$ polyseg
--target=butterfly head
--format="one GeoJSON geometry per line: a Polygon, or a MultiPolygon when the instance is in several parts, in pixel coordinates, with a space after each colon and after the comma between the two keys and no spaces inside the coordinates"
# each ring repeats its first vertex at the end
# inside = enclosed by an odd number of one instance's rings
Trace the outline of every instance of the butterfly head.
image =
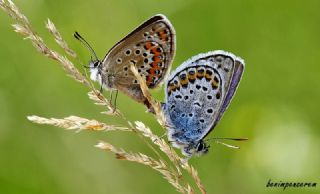
{"type": "Polygon", "coordinates": [[[207,153],[208,153],[210,145],[208,145],[202,140],[199,141],[199,142],[195,144],[190,144],[187,148],[186,146],[183,150],[183,154],[187,156],[193,156],[193,155],[197,156],[201,156],[207,153]]]}
{"type": "Polygon", "coordinates": [[[196,146],[195,153],[197,155],[201,155],[206,154],[209,150],[210,145],[208,145],[202,140],[200,140],[196,146]]]}
{"type": "Polygon", "coordinates": [[[97,81],[101,83],[101,78],[102,66],[102,62],[99,60],[92,60],[89,65],[90,73],[90,77],[93,81],[97,81]]]}
{"type": "Polygon", "coordinates": [[[90,70],[90,78],[94,81],[98,81],[101,85],[102,81],[102,63],[98,58],[94,50],[88,42],[77,32],[75,32],[74,35],[74,37],[82,43],[91,53],[94,58],[94,61],[91,56],[91,60],[88,67],[90,70]]]}

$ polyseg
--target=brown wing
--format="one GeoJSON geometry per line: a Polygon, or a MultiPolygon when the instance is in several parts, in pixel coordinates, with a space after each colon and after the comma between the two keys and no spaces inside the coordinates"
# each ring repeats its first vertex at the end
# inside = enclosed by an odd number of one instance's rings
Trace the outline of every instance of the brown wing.
{"type": "Polygon", "coordinates": [[[140,74],[145,80],[149,88],[155,88],[163,81],[170,69],[173,58],[175,54],[175,32],[169,20],[163,15],[156,15],[145,22],[119,42],[108,52],[103,61],[103,71],[110,75],[114,75],[114,80],[112,84],[115,88],[121,90],[130,95],[131,91],[123,91],[126,90],[130,90],[139,84],[130,70],[130,63],[135,64],[140,74]]]}

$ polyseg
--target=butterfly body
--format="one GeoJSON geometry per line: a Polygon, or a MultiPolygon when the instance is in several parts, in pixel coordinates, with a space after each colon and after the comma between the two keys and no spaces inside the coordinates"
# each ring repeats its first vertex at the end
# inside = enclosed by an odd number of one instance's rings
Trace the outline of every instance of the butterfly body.
{"type": "Polygon", "coordinates": [[[169,20],[163,15],[156,15],[145,22],[111,48],[102,61],[94,61],[90,63],[91,79],[98,81],[106,90],[120,90],[135,100],[142,103],[146,103],[146,99],[141,90],[138,82],[134,75],[130,70],[130,65],[136,65],[135,66],[140,74],[145,80],[147,85],[150,89],[157,87],[163,80],[169,71],[175,54],[175,32],[169,20]]]}
{"type": "Polygon", "coordinates": [[[168,128],[168,137],[175,147],[181,148],[184,154],[190,156],[194,154],[200,155],[208,151],[208,147],[203,140],[217,124],[228,105],[238,85],[243,71],[244,65],[243,60],[230,53],[222,51],[214,51],[198,55],[185,62],[173,72],[166,83],[166,101],[162,106],[164,112],[166,117],[168,128]]]}

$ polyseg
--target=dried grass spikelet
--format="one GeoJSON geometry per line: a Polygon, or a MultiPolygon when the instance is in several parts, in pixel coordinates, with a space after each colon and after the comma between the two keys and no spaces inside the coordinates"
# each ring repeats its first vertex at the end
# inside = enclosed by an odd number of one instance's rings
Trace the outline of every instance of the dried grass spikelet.
{"type": "MultiPolygon", "coordinates": [[[[192,166],[188,164],[188,157],[187,159],[183,159],[179,157],[173,149],[164,141],[153,134],[152,133],[150,129],[146,127],[145,126],[142,122],[136,122],[137,129],[141,131],[143,135],[150,138],[154,143],[155,144],[157,144],[162,151],[167,154],[167,155],[172,162],[176,164],[178,171],[180,171],[179,166],[186,170],[195,181],[201,193],[206,193],[204,186],[201,181],[197,171],[192,166]]],[[[166,121],[163,113],[160,106],[160,103],[156,102],[152,97],[148,90],[148,88],[145,82],[145,81],[140,75],[137,70],[135,66],[131,64],[130,68],[138,80],[142,91],[145,96],[152,105],[155,111],[156,116],[159,123],[164,127],[166,127],[166,121]]]]}
{"type": "Polygon", "coordinates": [[[175,165],[180,175],[181,174],[182,174],[179,166],[180,166],[183,159],[179,157],[177,153],[162,139],[157,136],[151,132],[152,131],[141,122],[137,121],[135,122],[136,126],[135,129],[136,129],[141,132],[144,136],[148,138],[155,144],[159,147],[161,151],[165,153],[168,157],[175,165]]]}
{"type": "Polygon", "coordinates": [[[179,181],[179,177],[169,169],[165,162],[161,160],[156,160],[144,154],[138,153],[129,153],[125,151],[122,149],[117,149],[112,145],[106,142],[101,141],[95,146],[103,150],[109,151],[115,154],[116,158],[122,160],[126,160],[135,162],[148,166],[157,171],[161,173],[166,180],[173,186],[175,187],[178,192],[182,193],[186,193],[189,189],[190,186],[186,188],[180,185],[179,181]]]}
{"type": "Polygon", "coordinates": [[[190,165],[186,162],[184,163],[182,163],[183,170],[184,168],[190,175],[194,180],[202,194],[205,194],[206,192],[206,190],[203,184],[202,183],[197,171],[194,167],[190,165]]]}
{"type": "Polygon", "coordinates": [[[77,57],[76,53],[73,50],[69,48],[68,44],[65,42],[60,34],[53,23],[49,18],[46,25],[46,26],[50,33],[54,36],[55,40],[59,46],[63,48],[66,53],[70,56],[74,58],[78,58],[77,57]]]}
{"type": "Polygon", "coordinates": [[[56,126],[62,128],[69,130],[77,130],[77,132],[84,130],[101,131],[112,131],[116,130],[127,131],[132,131],[132,130],[126,127],[117,126],[113,125],[108,125],[104,123],[95,120],[91,120],[84,118],[83,118],[76,116],[72,116],[66,117],[62,119],[50,118],[46,118],[33,115],[34,116],[30,116],[26,117],[31,121],[38,124],[44,124],[56,126]]]}
{"type": "MultiPolygon", "coordinates": [[[[67,57],[63,56],[59,53],[51,49],[45,44],[43,40],[33,29],[26,16],[23,15],[11,0],[4,0],[0,2],[0,6],[8,15],[14,19],[17,23],[13,24],[14,30],[21,35],[25,36],[25,39],[30,39],[31,42],[38,51],[43,54],[47,57],[57,61],[60,63],[70,77],[90,88],[91,90],[95,90],[90,81],[81,73],[78,70],[75,66],[67,57]]],[[[58,45],[62,47],[66,53],[76,59],[76,54],[68,45],[63,39],[53,23],[48,19],[46,26],[50,33],[52,34],[58,45]]],[[[108,103],[108,110],[114,109],[106,99],[103,95],[96,91],[95,94],[100,94],[98,98],[103,99],[108,103]]]]}
{"type": "MultiPolygon", "coordinates": [[[[110,103],[99,91],[94,88],[92,84],[75,66],[68,58],[49,48],[42,39],[32,28],[28,20],[19,10],[11,0],[0,0],[0,6],[8,15],[14,19],[16,23],[13,26],[16,32],[25,36],[25,39],[29,39],[37,50],[44,55],[59,62],[66,71],[68,75],[90,88],[91,92],[88,93],[89,98],[95,102],[95,104],[104,106],[107,110],[104,114],[112,116],[118,116],[128,123],[128,126],[121,126],[109,125],[99,121],[73,116],[60,119],[52,118],[47,118],[36,116],[29,116],[28,119],[34,123],[51,125],[70,130],[83,131],[81,130],[100,131],[109,131],[113,130],[126,131],[132,131],[151,140],[170,160],[173,164],[167,164],[158,153],[159,159],[155,159],[142,153],[128,153],[121,149],[117,149],[110,144],[101,141],[96,147],[115,153],[118,159],[126,160],[143,164],[161,173],[168,182],[180,193],[194,193],[193,188],[184,180],[181,172],[181,168],[187,171],[194,180],[199,189],[202,194],[206,193],[196,170],[185,160],[178,155],[167,142],[160,138],[141,122],[135,122],[135,126],[123,116],[119,110],[115,110],[110,103]]],[[[145,82],[138,73],[135,66],[131,65],[131,70],[137,78],[144,95],[148,100],[154,109],[156,117],[161,126],[166,127],[165,118],[161,109],[160,103],[154,100],[149,92],[145,82]]],[[[54,38],[58,45],[72,58],[77,59],[77,55],[68,45],[63,39],[53,23],[48,19],[46,27],[54,38]]]]}
{"type": "Polygon", "coordinates": [[[106,98],[102,95],[100,91],[93,89],[95,90],[91,90],[93,91],[88,92],[88,97],[95,102],[93,103],[100,106],[103,106],[107,108],[107,111],[100,112],[103,114],[110,115],[110,116],[115,115],[119,116],[124,118],[124,117],[120,111],[115,109],[106,98]]]}
{"type": "Polygon", "coordinates": [[[132,64],[130,64],[130,69],[133,73],[137,79],[139,83],[139,84],[144,96],[145,96],[151,105],[154,110],[156,117],[161,126],[163,126],[163,128],[166,124],[164,115],[162,110],[161,107],[160,103],[153,99],[152,96],[149,91],[144,79],[142,78],[138,72],[137,68],[132,64]]]}
{"type": "Polygon", "coordinates": [[[31,25],[28,20],[19,10],[12,1],[8,0],[7,1],[3,0],[0,4],[1,8],[14,19],[17,23],[12,25],[17,33],[21,34],[26,37],[24,38],[26,39],[30,39],[35,48],[41,53],[48,57],[57,61],[61,64],[68,74],[70,76],[76,80],[88,86],[90,86],[89,82],[75,67],[72,62],[67,59],[66,57],[62,56],[57,52],[48,48],[48,46],[44,43],[43,39],[34,32],[31,25]]]}

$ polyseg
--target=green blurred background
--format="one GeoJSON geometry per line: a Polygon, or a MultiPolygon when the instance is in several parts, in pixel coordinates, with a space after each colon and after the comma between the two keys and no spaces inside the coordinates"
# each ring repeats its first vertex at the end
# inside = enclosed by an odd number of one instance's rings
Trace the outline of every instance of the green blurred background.
{"type": "MultiPolygon", "coordinates": [[[[297,1],[215,0],[198,1],[194,0],[124,0],[120,1],[36,0],[32,1],[16,0],[17,4],[49,46],[61,51],[44,27],[45,19],[50,18],[73,49],[77,52],[84,63],[88,62],[90,56],[87,50],[72,37],[73,32],[77,30],[91,42],[99,57],[103,57],[110,47],[145,20],[157,13],[164,13],[174,25],[177,35],[177,51],[173,66],[173,70],[185,60],[198,53],[220,49],[232,52],[246,60],[245,73],[234,99],[223,118],[210,137],[249,137],[250,141],[234,143],[241,146],[241,150],[234,150],[213,143],[209,153],[201,158],[192,158],[190,162],[196,167],[209,193],[319,193],[320,185],[316,188],[288,188],[284,191],[280,188],[266,188],[267,180],[290,182],[316,182],[320,184],[320,143],[319,101],[320,97],[320,66],[317,58],[320,50],[320,0],[297,1]]],[[[115,118],[98,114],[104,109],[93,104],[87,97],[88,89],[66,76],[60,65],[38,53],[29,42],[13,32],[11,25],[13,21],[1,10],[0,15],[0,54],[1,62],[0,85],[0,193],[7,194],[30,193],[34,194],[93,193],[97,194],[116,193],[177,193],[157,172],[138,164],[116,160],[113,155],[94,148],[98,140],[105,140],[119,147],[152,155],[152,151],[133,133],[119,132],[98,133],[86,132],[76,133],[49,126],[41,126],[30,123],[26,118],[27,114],[58,118],[74,115],[95,119],[114,124],[121,122],[115,118]]],[[[162,135],[163,131],[156,122],[152,115],[145,113],[145,108],[120,93],[118,100],[118,108],[131,120],[141,120],[153,129],[156,134],[162,135]]],[[[163,87],[152,92],[159,101],[164,98],[163,87]]]]}

